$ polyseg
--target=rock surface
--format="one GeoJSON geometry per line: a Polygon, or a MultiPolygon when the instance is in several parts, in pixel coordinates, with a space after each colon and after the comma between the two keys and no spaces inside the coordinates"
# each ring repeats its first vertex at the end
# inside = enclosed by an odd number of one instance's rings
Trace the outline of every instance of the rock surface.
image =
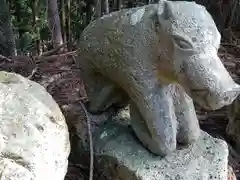
{"type": "Polygon", "coordinates": [[[95,152],[97,159],[95,167],[98,171],[100,179],[123,180],[199,180],[210,180],[214,179],[219,180],[226,180],[228,172],[228,148],[226,143],[222,140],[214,138],[202,131],[200,137],[196,143],[187,147],[183,147],[181,150],[179,149],[168,155],[163,158],[154,155],[144,148],[133,134],[132,130],[127,126],[110,122],[102,127],[100,131],[96,132],[94,136],[95,152]]]}
{"type": "Polygon", "coordinates": [[[48,94],[42,86],[17,74],[0,71],[0,135],[1,139],[0,144],[0,169],[1,179],[18,180],[48,180],[52,179],[57,180],[63,180],[66,174],[70,149],[68,129],[63,115],[59,107],[50,94],[48,94]]]}

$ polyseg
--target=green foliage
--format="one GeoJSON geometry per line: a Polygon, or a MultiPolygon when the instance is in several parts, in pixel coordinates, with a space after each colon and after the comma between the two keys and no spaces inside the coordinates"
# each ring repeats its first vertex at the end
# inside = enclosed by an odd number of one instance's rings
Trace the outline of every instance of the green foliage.
{"type": "MultiPolygon", "coordinates": [[[[49,44],[52,41],[51,32],[48,26],[47,5],[47,0],[7,0],[8,4],[10,8],[11,20],[12,25],[13,23],[13,30],[16,41],[17,51],[30,52],[36,48],[36,41],[39,40],[42,42],[49,44]],[[37,16],[35,24],[34,20],[32,8],[32,3],[37,1],[36,18],[37,16]]],[[[92,16],[92,12],[90,12],[90,5],[94,6],[95,0],[62,0],[58,0],[58,8],[60,16],[62,11],[60,2],[64,1],[65,2],[70,1],[71,5],[70,24],[71,24],[70,28],[71,32],[69,32],[71,38],[71,42],[74,42],[78,40],[81,33],[88,23],[88,19],[92,16]]],[[[142,0],[122,0],[123,6],[125,9],[129,6],[138,6],[143,5],[147,3],[154,3],[158,0],[148,0],[150,1],[142,0]]],[[[117,0],[109,0],[110,13],[113,9],[117,8],[112,6],[114,4],[116,5],[117,0]],[[115,1],[115,3],[112,2],[115,1]]],[[[65,24],[61,30],[63,35],[67,30],[65,24]]],[[[199,4],[204,4],[205,0],[196,0],[196,2],[203,2],[199,4]]],[[[66,7],[66,3],[64,6],[64,8],[66,7]]],[[[237,8],[239,9],[240,4],[237,8]]],[[[0,0],[0,5],[2,0],[0,0]]],[[[240,12],[239,10],[235,12],[240,12]]]]}
{"type": "MultiPolygon", "coordinates": [[[[31,52],[35,48],[37,39],[42,41],[40,42],[50,42],[52,39],[50,30],[48,26],[47,5],[47,0],[30,0],[32,1],[26,0],[8,0],[8,3],[10,6],[11,21],[13,25],[13,30],[15,37],[16,41],[16,45],[18,52],[24,52],[22,53],[31,52]],[[36,11],[37,17],[35,25],[33,21],[34,20],[32,8],[32,3],[38,1],[37,9],[37,13],[36,11]]],[[[70,31],[71,37],[71,42],[77,41],[79,38],[81,33],[88,23],[87,16],[88,15],[87,3],[92,3],[95,1],[79,0],[71,0],[70,19],[71,28],[70,26],[71,33],[70,31]]],[[[58,8],[61,16],[61,7],[60,0],[58,2],[58,8]]],[[[62,33],[66,31],[66,29],[61,29],[62,33]]],[[[66,0],[63,1],[66,3],[66,0]]],[[[109,1],[110,3],[113,1],[109,1]]]]}
{"type": "MultiPolygon", "coordinates": [[[[11,21],[13,25],[13,30],[15,37],[17,50],[23,52],[27,52],[32,50],[34,45],[34,43],[37,39],[41,39],[40,34],[42,34],[46,39],[46,35],[44,33],[40,33],[36,32],[36,30],[33,25],[33,18],[34,20],[32,9],[32,4],[33,0],[32,1],[26,0],[8,0],[8,3],[10,6],[11,21]]],[[[36,27],[37,27],[41,30],[48,28],[47,18],[46,13],[46,2],[41,0],[38,3],[38,10],[37,8],[38,17],[36,23],[36,27]]]]}

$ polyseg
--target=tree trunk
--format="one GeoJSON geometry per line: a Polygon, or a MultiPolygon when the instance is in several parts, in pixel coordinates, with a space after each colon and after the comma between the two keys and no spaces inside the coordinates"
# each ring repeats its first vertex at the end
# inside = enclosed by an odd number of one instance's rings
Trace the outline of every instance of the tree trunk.
{"type": "Polygon", "coordinates": [[[87,24],[91,21],[93,17],[92,18],[93,15],[94,7],[93,3],[94,5],[93,1],[88,2],[90,1],[86,2],[86,13],[87,11],[86,18],[87,24]]]}
{"type": "Polygon", "coordinates": [[[132,1],[128,1],[127,6],[127,8],[133,8],[134,6],[133,2],[132,1]]]}
{"type": "Polygon", "coordinates": [[[64,0],[61,0],[60,2],[61,10],[60,15],[61,13],[61,25],[62,35],[63,43],[66,43],[66,25],[65,21],[66,23],[65,10],[65,4],[64,0]]]}
{"type": "Polygon", "coordinates": [[[104,2],[105,8],[104,10],[105,14],[109,14],[109,0],[105,0],[104,2]]]}
{"type": "Polygon", "coordinates": [[[36,35],[37,33],[36,46],[36,50],[38,55],[39,55],[43,52],[41,52],[40,41],[40,35],[39,28],[37,24],[38,14],[38,3],[39,1],[37,0],[33,0],[32,3],[32,11],[33,27],[34,28],[36,35]]]}
{"type": "Polygon", "coordinates": [[[118,9],[118,0],[113,0],[113,9],[112,7],[113,11],[117,11],[118,9]]]}
{"type": "Polygon", "coordinates": [[[118,0],[118,7],[117,7],[119,11],[122,7],[122,0],[118,0]]]}
{"type": "MultiPolygon", "coordinates": [[[[20,0],[16,0],[15,5],[16,6],[14,15],[15,15],[17,22],[18,25],[22,24],[21,23],[21,15],[22,13],[21,8],[21,4],[20,0]]],[[[20,26],[21,27],[18,27],[19,38],[20,40],[25,32],[25,30],[20,26]]]]}
{"type": "Polygon", "coordinates": [[[15,40],[13,33],[12,26],[10,18],[10,14],[8,5],[7,4],[6,0],[0,0],[0,38],[0,54],[4,55],[5,56],[13,56],[17,55],[15,40]]]}
{"type": "Polygon", "coordinates": [[[233,0],[231,1],[230,2],[230,6],[229,6],[231,10],[229,12],[228,16],[225,21],[225,26],[226,28],[230,28],[233,24],[235,16],[236,18],[237,16],[236,14],[238,6],[240,3],[240,1],[238,0],[233,0]]]}
{"type": "Polygon", "coordinates": [[[71,4],[71,0],[66,0],[66,35],[67,43],[67,47],[70,52],[71,49],[71,10],[70,12],[71,4]]]}
{"type": "Polygon", "coordinates": [[[63,41],[61,31],[60,20],[58,11],[58,7],[57,0],[48,0],[48,19],[49,27],[52,33],[53,47],[55,48],[63,44],[63,41]]]}
{"type": "Polygon", "coordinates": [[[95,0],[95,17],[94,15],[95,19],[101,17],[102,15],[102,0],[95,0]]]}
{"type": "Polygon", "coordinates": [[[228,109],[228,124],[226,130],[227,137],[228,137],[231,142],[232,140],[232,142],[234,146],[238,153],[239,151],[240,153],[240,99],[236,99],[231,105],[227,107],[228,109]]]}

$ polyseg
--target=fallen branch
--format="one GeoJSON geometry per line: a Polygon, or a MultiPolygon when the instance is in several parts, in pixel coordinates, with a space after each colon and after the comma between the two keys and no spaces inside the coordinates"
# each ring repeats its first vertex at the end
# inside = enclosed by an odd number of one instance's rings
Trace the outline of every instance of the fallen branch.
{"type": "Polygon", "coordinates": [[[43,52],[39,57],[45,56],[49,56],[57,52],[62,48],[67,45],[67,42],[49,51],[43,52]]]}
{"type": "Polygon", "coordinates": [[[31,76],[30,74],[27,78],[31,80],[37,71],[37,68],[34,68],[32,71],[31,76]]]}
{"type": "Polygon", "coordinates": [[[35,57],[36,64],[37,63],[38,63],[42,61],[48,61],[55,60],[57,58],[61,57],[68,56],[76,54],[76,51],[72,51],[70,52],[69,52],[61,54],[48,56],[39,56],[35,57]]]}
{"type": "Polygon", "coordinates": [[[7,60],[8,62],[12,62],[12,60],[2,55],[0,55],[0,59],[3,60],[7,60]]]}
{"type": "Polygon", "coordinates": [[[89,176],[89,180],[92,180],[93,178],[93,159],[94,161],[93,156],[93,144],[92,139],[91,126],[90,117],[89,119],[88,113],[84,105],[81,101],[79,101],[86,115],[87,122],[88,128],[89,141],[90,149],[90,161],[89,176]]]}

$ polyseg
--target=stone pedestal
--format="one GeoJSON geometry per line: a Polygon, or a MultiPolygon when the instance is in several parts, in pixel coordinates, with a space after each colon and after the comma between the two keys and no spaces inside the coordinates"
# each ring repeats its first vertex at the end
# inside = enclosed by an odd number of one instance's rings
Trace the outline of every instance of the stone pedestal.
{"type": "Polygon", "coordinates": [[[190,145],[187,147],[182,147],[165,157],[155,156],[143,147],[133,133],[131,128],[126,123],[126,125],[115,122],[109,122],[102,126],[98,131],[94,133],[95,161],[95,170],[99,175],[99,179],[120,180],[227,180],[228,162],[228,148],[226,143],[222,140],[214,138],[202,131],[199,139],[196,144],[190,145]]]}

